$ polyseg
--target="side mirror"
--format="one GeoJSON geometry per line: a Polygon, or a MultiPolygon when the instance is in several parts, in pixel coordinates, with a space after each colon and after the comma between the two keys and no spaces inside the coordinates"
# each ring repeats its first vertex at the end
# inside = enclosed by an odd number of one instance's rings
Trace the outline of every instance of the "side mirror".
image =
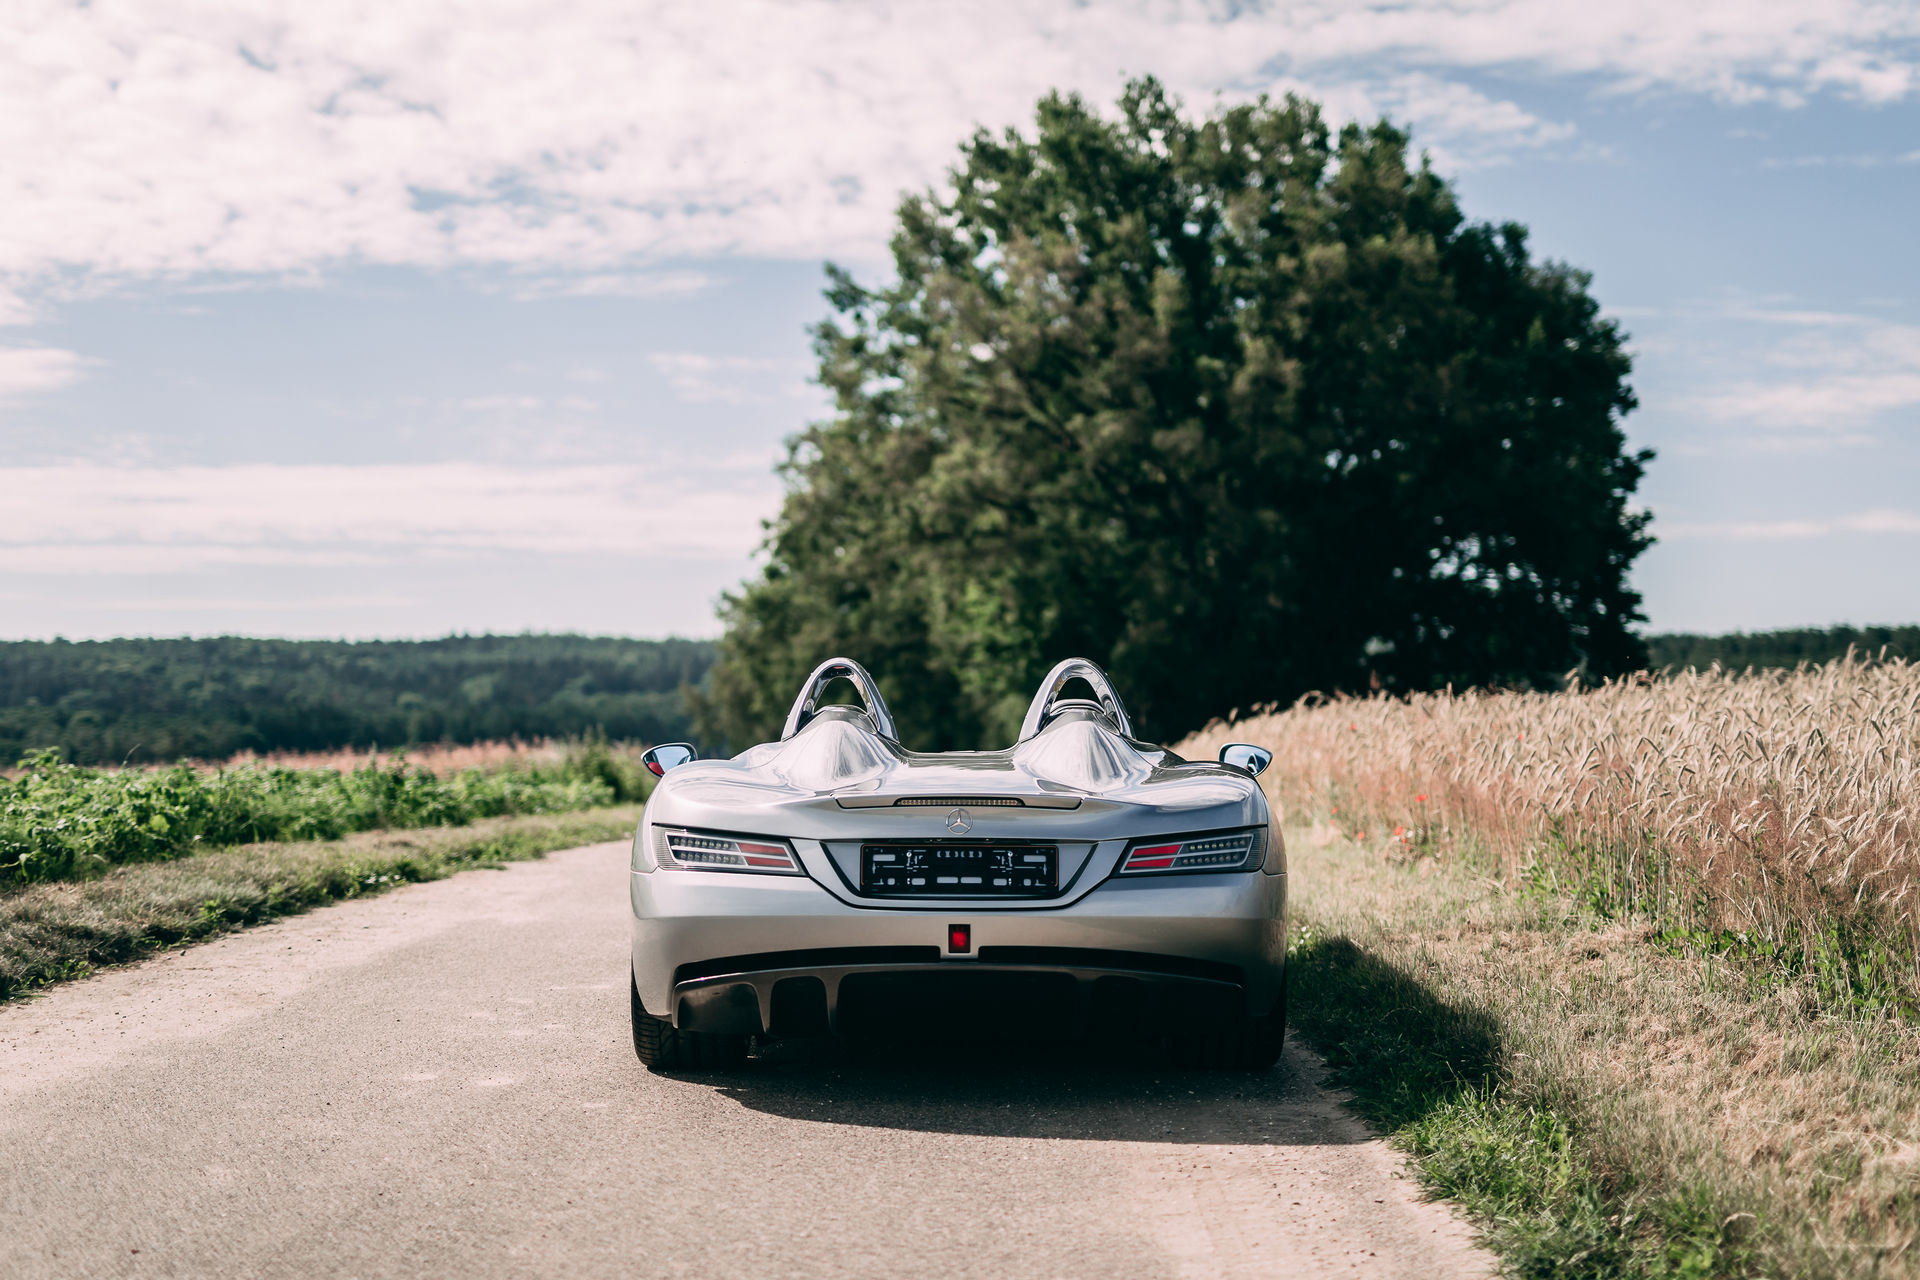
{"type": "Polygon", "coordinates": [[[1219,758],[1221,763],[1240,769],[1256,777],[1266,769],[1272,760],[1272,753],[1267,749],[1251,744],[1229,744],[1220,749],[1219,758]]]}
{"type": "Polygon", "coordinates": [[[656,777],[664,776],[667,771],[696,759],[698,753],[690,743],[671,743],[658,745],[648,749],[642,756],[642,763],[656,777]]]}

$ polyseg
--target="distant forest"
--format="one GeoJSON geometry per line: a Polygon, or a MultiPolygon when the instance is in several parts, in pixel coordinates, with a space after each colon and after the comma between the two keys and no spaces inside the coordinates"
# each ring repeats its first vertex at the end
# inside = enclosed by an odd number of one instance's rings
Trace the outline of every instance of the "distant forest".
{"type": "Polygon", "coordinates": [[[428,641],[327,642],[240,638],[0,642],[0,767],[31,750],[53,746],[76,763],[100,764],[224,758],[240,751],[315,750],[604,732],[610,739],[654,742],[687,738],[691,723],[682,688],[701,683],[713,661],[714,646],[705,641],[650,641],[565,635],[455,637],[428,641]]]}
{"type": "Polygon", "coordinates": [[[1887,656],[1920,661],[1920,626],[1840,627],[1825,629],[1801,629],[1720,635],[1668,634],[1649,636],[1650,669],[1697,667],[1704,668],[1715,662],[1728,669],[1761,668],[1792,668],[1802,662],[1820,663],[1844,656],[1850,646],[1863,655],[1878,655],[1884,646],[1887,656]]]}
{"type": "MultiPolygon", "coordinates": [[[[702,685],[715,658],[711,642],[525,635],[458,637],[427,641],[328,642],[239,638],[0,642],[0,768],[37,748],[54,747],[75,763],[166,762],[182,758],[221,759],[241,751],[311,750],[604,733],[613,740],[670,741],[692,736],[684,688],[702,685]]],[[[1920,660],[1920,626],[1813,629],[1725,635],[1663,634],[1648,638],[1652,667],[1790,667],[1840,657],[1848,648],[1920,660]]]]}

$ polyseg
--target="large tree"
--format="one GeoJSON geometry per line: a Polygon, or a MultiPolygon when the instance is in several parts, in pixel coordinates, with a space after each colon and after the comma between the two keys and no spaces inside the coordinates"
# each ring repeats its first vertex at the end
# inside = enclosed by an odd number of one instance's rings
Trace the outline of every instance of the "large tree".
{"type": "Polygon", "coordinates": [[[741,745],[772,734],[807,669],[841,651],[872,667],[913,745],[1005,745],[1040,675],[1061,656],[1088,655],[1110,671],[1145,733],[1171,738],[1233,708],[1321,691],[1549,681],[1576,667],[1602,675],[1643,662],[1627,568],[1651,540],[1628,502],[1649,455],[1628,453],[1618,422],[1634,405],[1620,331],[1600,315],[1583,272],[1530,258],[1523,227],[1466,222],[1450,188],[1388,123],[1330,131],[1311,102],[1259,100],[1196,122],[1151,79],[1130,85],[1111,116],[1075,97],[1047,96],[1032,135],[978,133],[963,147],[948,190],[906,198],[891,245],[897,280],[874,289],[829,266],[831,317],[814,330],[820,380],[835,396],[835,415],[793,438],[765,573],[722,604],[727,633],[703,719],[707,732],[741,745]]]}

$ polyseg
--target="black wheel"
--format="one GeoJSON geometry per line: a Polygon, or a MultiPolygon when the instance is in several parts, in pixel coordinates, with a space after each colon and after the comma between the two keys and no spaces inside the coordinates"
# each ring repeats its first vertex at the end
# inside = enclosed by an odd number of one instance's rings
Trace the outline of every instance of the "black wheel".
{"type": "Polygon", "coordinates": [[[746,1060],[750,1037],[681,1031],[674,1028],[668,1020],[654,1017],[646,1011],[639,998],[636,982],[630,982],[630,1006],[634,1049],[641,1062],[654,1071],[683,1070],[725,1070],[739,1068],[746,1060]]]}

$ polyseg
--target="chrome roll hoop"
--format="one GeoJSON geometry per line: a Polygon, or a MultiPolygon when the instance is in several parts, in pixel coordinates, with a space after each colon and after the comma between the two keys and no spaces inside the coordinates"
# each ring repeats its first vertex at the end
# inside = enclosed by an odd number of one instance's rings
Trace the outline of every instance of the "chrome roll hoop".
{"type": "Polygon", "coordinates": [[[1091,661],[1083,658],[1071,658],[1059,662],[1043,680],[1024,717],[1018,740],[1025,741],[1038,733],[1064,686],[1072,679],[1083,679],[1092,689],[1102,709],[1114,723],[1122,737],[1132,739],[1134,735],[1130,720],[1119,697],[1105,673],[1091,661]]]}
{"type": "Polygon", "coordinates": [[[853,684],[865,704],[865,710],[877,733],[886,738],[899,741],[895,724],[873,678],[859,663],[845,657],[835,657],[819,664],[805,682],[787,717],[781,736],[782,740],[790,738],[808,723],[819,709],[819,697],[827,684],[836,678],[844,678],[853,684]]]}

